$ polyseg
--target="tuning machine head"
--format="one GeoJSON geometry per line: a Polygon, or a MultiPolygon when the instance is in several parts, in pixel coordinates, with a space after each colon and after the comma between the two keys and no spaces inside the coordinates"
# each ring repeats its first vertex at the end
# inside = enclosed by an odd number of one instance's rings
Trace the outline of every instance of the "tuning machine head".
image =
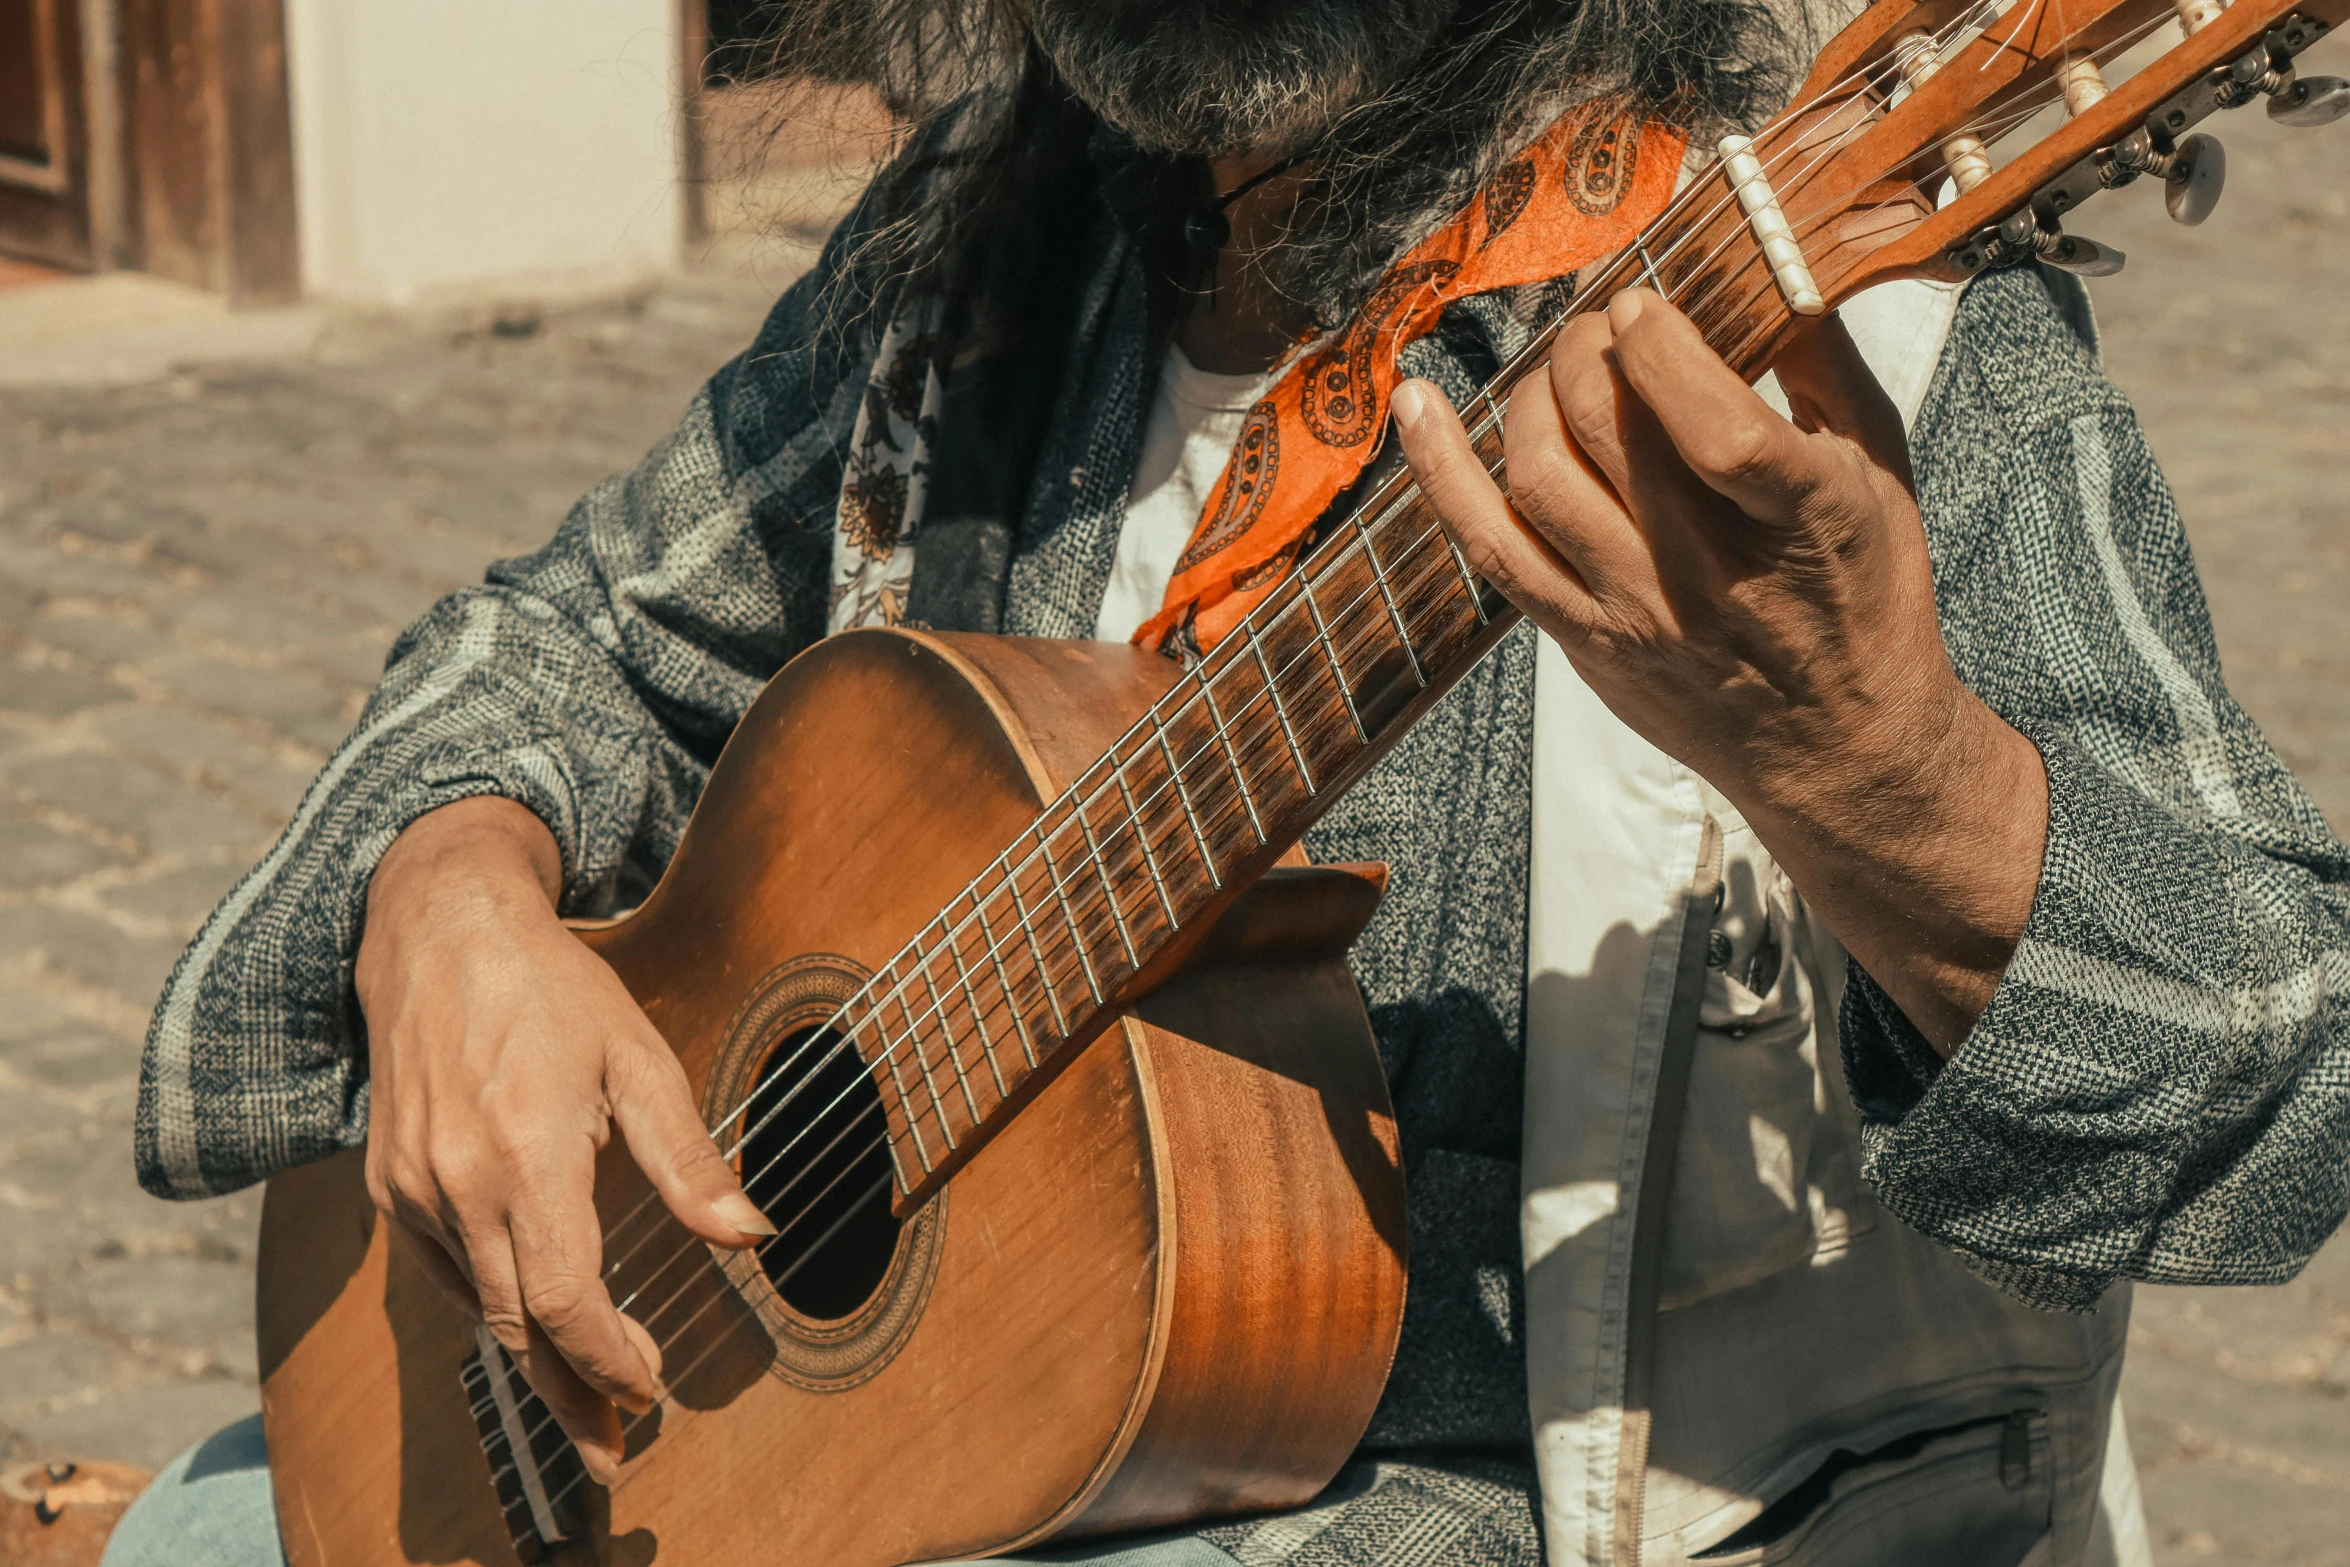
{"type": "Polygon", "coordinates": [[[2224,148],[2217,138],[2202,132],[2184,137],[2170,155],[2164,174],[2166,207],[2171,218],[2185,226],[2201,225],[2212,213],[2222,194],[2227,169],[2224,148]]]}
{"type": "Polygon", "coordinates": [[[2029,254],[2046,264],[2084,277],[2102,277],[2120,273],[2126,264],[2126,255],[2119,249],[2051,227],[2043,227],[2037,214],[2029,207],[2016,212],[1998,226],[1997,235],[2002,253],[2020,259],[2029,254]]]}
{"type": "Polygon", "coordinates": [[[2350,82],[2335,76],[2316,76],[2296,79],[2290,85],[2269,98],[2266,112],[2271,119],[2283,125],[2302,128],[2331,124],[2350,113],[2350,82]]]}
{"type": "Polygon", "coordinates": [[[2083,237],[2060,233],[2048,236],[2051,242],[2039,250],[2039,259],[2046,264],[2085,277],[2104,277],[2120,273],[2126,265],[2126,254],[2118,249],[2083,237]]]}

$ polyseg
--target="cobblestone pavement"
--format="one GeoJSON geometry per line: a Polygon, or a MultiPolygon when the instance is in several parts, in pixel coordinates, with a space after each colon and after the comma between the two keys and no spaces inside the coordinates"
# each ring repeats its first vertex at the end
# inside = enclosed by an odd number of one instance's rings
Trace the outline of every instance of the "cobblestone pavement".
{"type": "Polygon", "coordinates": [[[704,376],[747,342],[776,284],[698,274],[630,303],[544,317],[512,312],[453,329],[360,320],[338,323],[313,363],[201,371],[131,388],[22,390],[0,394],[0,1450],[59,1451],[158,1466],[190,1441],[256,1407],[251,1298],[258,1191],[200,1204],[164,1204],[139,1192],[127,1156],[137,1056],[148,1010],[182,944],[232,881],[260,855],[358,709],[393,635],[439,596],[545,537],[579,493],[667,433],[704,376]]]}
{"type": "MultiPolygon", "coordinates": [[[[543,537],[579,492],[665,432],[703,375],[743,343],[775,286],[713,274],[687,277],[629,304],[470,325],[339,322],[314,362],[200,371],[136,388],[0,392],[0,1451],[63,1452],[152,1464],[255,1404],[250,1301],[257,1194],[177,1207],[143,1197],[127,1167],[133,1073],[146,1011],[182,941],[263,845],[355,711],[391,636],[438,594],[543,537]]],[[[2341,465],[2350,383],[2350,131],[2290,138],[2245,114],[2230,124],[2236,191],[2206,230],[2171,228],[2151,191],[2106,199],[2081,226],[2134,253],[2130,272],[2097,288],[2113,371],[2144,409],[2193,527],[2233,683],[2342,826],[2350,814],[2350,533],[2326,481],[2341,465]]],[[[2161,1562],[2350,1563],[2350,1247],[2338,1240],[2300,1282],[2275,1290],[2142,1290],[2127,1395],[2161,1562]]]]}

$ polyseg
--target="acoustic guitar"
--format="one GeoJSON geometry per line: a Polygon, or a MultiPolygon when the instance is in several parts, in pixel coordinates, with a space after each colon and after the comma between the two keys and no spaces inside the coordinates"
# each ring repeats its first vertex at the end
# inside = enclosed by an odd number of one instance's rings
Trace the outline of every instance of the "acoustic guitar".
{"type": "MultiPolygon", "coordinates": [[[[683,1062],[719,1141],[780,1233],[751,1253],[715,1253],[672,1222],[622,1152],[598,1167],[605,1282],[663,1347],[668,1397],[630,1420],[618,1482],[596,1486],[497,1344],[446,1303],[375,1221],[355,1153],[277,1176],[267,1192],[258,1283],[264,1407],[285,1548],[297,1567],[554,1560],[890,1567],[1307,1502],[1335,1473],[1369,1421],[1395,1348],[1405,1283],[1403,1175],[1382,1076],[1344,952],[1377,905],[1378,867],[1309,867],[1291,850],[1307,827],[1511,628],[1516,616],[1454,550],[1405,475],[1374,491],[1236,631],[1190,667],[1118,646],[882,630],[832,636],[778,674],[731,737],[665,879],[637,912],[578,934],[616,970],[683,1062]]],[[[2032,260],[2098,273],[2120,257],[2064,227],[2099,190],[2151,177],[2184,222],[2209,213],[2224,165],[2200,121],[2257,99],[2288,123],[2319,124],[2350,110],[2350,82],[2296,76],[2294,60],[2350,11],[2340,0],[1876,0],[1830,44],[1788,113],[1722,152],[1627,252],[1580,280],[1576,311],[1639,283],[1675,299],[1732,366],[1758,377],[1806,320],[1880,280],[1967,277],[2032,260]],[[2111,87],[2098,68],[2165,27],[2182,41],[2111,87]],[[2052,104],[2067,116],[2037,137],[2016,132],[2052,104]],[[2027,143],[1996,167],[1988,144],[2027,143]]],[[[1499,404],[1548,349],[1546,334],[1468,412],[1480,453],[1500,468],[1499,404]]]]}

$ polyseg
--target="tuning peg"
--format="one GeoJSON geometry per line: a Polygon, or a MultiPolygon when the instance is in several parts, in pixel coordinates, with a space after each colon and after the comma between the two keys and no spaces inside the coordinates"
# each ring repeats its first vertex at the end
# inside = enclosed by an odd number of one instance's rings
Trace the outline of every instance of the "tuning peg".
{"type": "Polygon", "coordinates": [[[2299,79],[2270,98],[2267,107],[2269,117],[2280,124],[2300,128],[2330,124],[2350,113],[2350,81],[2331,76],[2314,76],[2299,79]]]}
{"type": "Polygon", "coordinates": [[[2165,175],[2165,202],[2170,216],[2182,225],[2193,226],[2204,222],[2216,207],[2223,190],[2226,170],[2224,147],[2214,136],[2197,132],[2182,139],[2174,151],[2165,175]]]}
{"type": "Polygon", "coordinates": [[[2047,264],[2083,277],[2103,277],[2121,273],[2126,263],[2126,255],[2118,249],[2082,237],[2066,234],[2049,234],[2047,243],[2039,247],[2039,259],[2047,264]]]}

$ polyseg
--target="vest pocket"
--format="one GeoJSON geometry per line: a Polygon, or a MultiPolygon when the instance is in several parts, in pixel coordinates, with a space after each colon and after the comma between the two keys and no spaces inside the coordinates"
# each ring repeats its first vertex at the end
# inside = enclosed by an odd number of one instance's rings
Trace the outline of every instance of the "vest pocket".
{"type": "Polygon", "coordinates": [[[2047,1413],[2036,1408],[1911,1434],[1863,1454],[1838,1448],[1815,1472],[1730,1536],[1686,1559],[1730,1567],[1948,1567],[2019,1567],[2048,1534],[2053,1524],[2054,1467],[2047,1413]]]}
{"type": "Polygon", "coordinates": [[[1832,1037],[1832,1001],[1821,994],[1817,940],[1796,891],[1742,822],[1724,828],[1725,872],[1712,929],[1692,1067],[1682,1113],[1661,1264],[1659,1309],[1680,1308],[1798,1266],[1835,1255],[1870,1222],[1859,1195],[1854,1130],[1843,1116],[1832,1037]]]}

